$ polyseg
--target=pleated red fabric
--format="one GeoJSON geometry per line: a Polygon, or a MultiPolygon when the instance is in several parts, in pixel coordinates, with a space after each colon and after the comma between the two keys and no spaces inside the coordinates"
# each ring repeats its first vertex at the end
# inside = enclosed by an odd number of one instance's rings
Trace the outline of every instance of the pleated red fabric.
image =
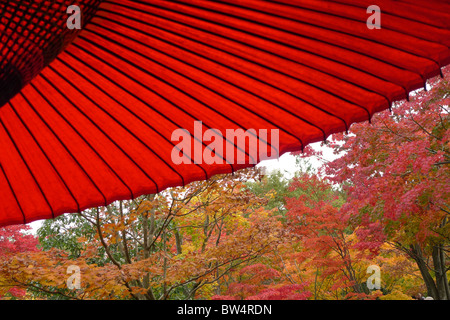
{"type": "MultiPolygon", "coordinates": [[[[425,86],[430,77],[439,76],[441,68],[450,63],[450,4],[443,0],[376,0],[381,12],[381,29],[368,29],[368,9],[374,1],[356,0],[320,0],[224,1],[182,0],[177,1],[133,0],[0,0],[0,68],[0,226],[24,223],[56,216],[160,191],[253,165],[249,148],[240,148],[224,137],[224,144],[245,155],[246,163],[174,163],[172,153],[178,142],[173,140],[173,132],[181,128],[193,134],[192,143],[204,150],[209,144],[194,138],[195,127],[201,120],[201,133],[211,128],[224,134],[227,130],[279,130],[278,154],[301,150],[308,144],[326,139],[330,134],[345,131],[355,122],[370,121],[373,114],[388,109],[394,101],[407,98],[411,91],[425,86]],[[73,4],[81,6],[83,22],[82,30],[68,30],[66,7],[73,4]]],[[[259,139],[270,145],[260,134],[259,139]]]]}

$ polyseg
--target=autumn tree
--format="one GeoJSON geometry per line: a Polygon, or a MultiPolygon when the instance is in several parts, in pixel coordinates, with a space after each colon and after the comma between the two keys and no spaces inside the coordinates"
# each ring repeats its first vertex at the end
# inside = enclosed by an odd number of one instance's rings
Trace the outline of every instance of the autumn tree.
{"type": "MultiPolygon", "coordinates": [[[[38,251],[37,244],[38,246],[38,241],[36,237],[29,233],[31,228],[27,225],[14,225],[0,228],[0,268],[2,267],[1,262],[6,261],[11,257],[17,254],[25,254],[38,251]]],[[[0,274],[0,299],[7,297],[14,298],[25,296],[26,291],[3,279],[0,274]]]]}
{"type": "Polygon", "coordinates": [[[229,283],[226,290],[220,295],[216,295],[211,298],[214,300],[305,300],[311,296],[311,292],[306,289],[306,283],[295,283],[287,280],[281,271],[262,263],[248,264],[235,273],[233,281],[229,283]]]}
{"type": "MultiPolygon", "coordinates": [[[[449,216],[450,212],[450,176],[449,119],[450,85],[447,80],[436,78],[431,81],[429,91],[420,91],[413,95],[410,102],[403,102],[395,104],[392,111],[378,114],[372,120],[372,124],[367,123],[354,125],[348,135],[339,134],[334,136],[331,146],[341,157],[326,164],[323,171],[332,182],[343,186],[348,198],[342,208],[358,227],[357,232],[361,248],[377,251],[383,243],[387,242],[416,262],[427,289],[427,294],[435,299],[450,299],[449,281],[448,277],[449,265],[448,259],[450,234],[449,216]]],[[[444,72],[446,79],[450,74],[448,67],[444,72]]]]}
{"type": "Polygon", "coordinates": [[[356,296],[360,298],[368,297],[369,292],[364,284],[362,270],[366,269],[368,265],[358,263],[367,258],[364,252],[355,250],[355,243],[354,230],[350,224],[349,217],[346,212],[340,211],[343,203],[343,198],[339,191],[330,184],[318,176],[307,173],[304,173],[293,179],[290,185],[290,190],[297,190],[297,196],[287,198],[287,207],[288,225],[292,228],[292,232],[299,238],[301,248],[299,251],[305,272],[304,276],[308,276],[312,284],[311,290],[315,299],[346,299],[356,296]]]}
{"type": "Polygon", "coordinates": [[[265,174],[261,175],[259,179],[255,181],[249,181],[246,183],[247,189],[257,196],[267,198],[268,200],[265,208],[269,210],[276,209],[280,214],[284,215],[286,210],[286,204],[285,199],[290,192],[289,187],[290,180],[284,176],[283,172],[279,170],[275,170],[272,172],[267,173],[264,171],[265,174]]]}
{"type": "Polygon", "coordinates": [[[24,288],[71,299],[182,299],[207,298],[218,292],[221,280],[226,273],[240,265],[259,257],[281,238],[280,222],[263,209],[268,200],[256,196],[245,188],[245,182],[258,179],[258,172],[252,168],[229,175],[216,176],[206,181],[194,182],[185,187],[172,188],[155,195],[147,195],[131,201],[119,201],[106,207],[89,209],[76,215],[65,215],[53,220],[47,220],[39,231],[40,241],[43,250],[33,255],[11,257],[0,271],[3,277],[24,288]],[[82,287],[78,290],[67,290],[67,266],[76,265],[82,276],[82,287]]]}
{"type": "MultiPolygon", "coordinates": [[[[247,181],[246,185],[247,189],[259,197],[262,197],[267,199],[266,209],[271,210],[276,209],[279,214],[284,217],[286,214],[286,199],[290,197],[298,196],[302,190],[290,188],[290,186],[293,177],[297,177],[305,173],[316,174],[317,171],[312,164],[310,158],[306,157],[295,157],[295,166],[289,174],[287,170],[276,169],[269,172],[268,173],[266,168],[262,166],[261,174],[257,180],[247,181]]],[[[310,151],[314,150],[311,146],[307,146],[306,150],[310,151]]]]}

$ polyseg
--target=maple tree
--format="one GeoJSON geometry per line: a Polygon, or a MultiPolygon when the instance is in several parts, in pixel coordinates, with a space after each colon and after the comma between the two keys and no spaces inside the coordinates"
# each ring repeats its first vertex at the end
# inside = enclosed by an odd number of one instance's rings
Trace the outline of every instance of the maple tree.
{"type": "Polygon", "coordinates": [[[359,298],[369,297],[369,292],[364,286],[362,270],[368,267],[356,261],[368,261],[365,253],[354,249],[356,241],[347,213],[340,211],[343,202],[342,195],[327,182],[316,175],[305,173],[293,179],[290,186],[291,190],[301,191],[299,196],[287,198],[288,221],[294,232],[299,238],[301,245],[300,257],[304,258],[304,268],[314,272],[310,277],[314,277],[313,284],[314,299],[328,299],[332,297],[336,299],[346,299],[357,294],[359,298]],[[328,286],[320,288],[327,282],[328,286]]]}
{"type": "Polygon", "coordinates": [[[386,242],[379,249],[379,254],[371,261],[376,265],[380,266],[382,271],[381,276],[381,281],[385,295],[378,298],[382,300],[386,299],[389,300],[411,300],[411,299],[426,291],[426,287],[415,262],[406,255],[399,253],[397,249],[386,242]]]}
{"type": "MultiPolygon", "coordinates": [[[[450,85],[448,81],[437,78],[430,82],[430,90],[417,92],[409,102],[404,101],[395,105],[392,112],[383,112],[374,117],[371,124],[355,124],[348,135],[342,134],[334,135],[329,145],[342,156],[326,164],[322,171],[332,182],[342,185],[348,197],[342,208],[358,227],[359,246],[376,253],[382,244],[387,242],[416,262],[427,289],[427,294],[435,299],[450,299],[450,294],[448,278],[449,264],[448,260],[450,233],[449,217],[450,181],[449,115],[450,85]]],[[[443,75],[448,79],[450,69],[446,68],[443,75]]]]}
{"type": "Polygon", "coordinates": [[[235,281],[229,283],[225,292],[221,295],[216,295],[211,298],[215,300],[305,300],[312,295],[306,288],[306,283],[295,283],[287,281],[281,272],[262,263],[258,263],[248,265],[242,268],[234,275],[235,281]]]}
{"type": "MultiPolygon", "coordinates": [[[[25,253],[25,254],[38,251],[37,244],[38,246],[38,241],[36,237],[29,233],[31,228],[26,225],[14,225],[6,227],[0,228],[0,261],[17,254],[25,253]]],[[[0,276],[0,299],[5,296],[16,297],[24,297],[26,293],[24,289],[12,285],[0,276]]]]}
{"type": "Polygon", "coordinates": [[[231,175],[219,175],[207,181],[194,182],[183,188],[173,188],[159,194],[144,196],[132,201],[121,201],[106,207],[87,210],[77,216],[71,215],[63,216],[53,221],[47,220],[39,232],[42,250],[33,254],[13,256],[3,262],[1,274],[15,284],[38,292],[73,299],[157,299],[180,298],[189,299],[199,296],[211,296],[218,283],[225,273],[239,265],[263,254],[274,242],[279,241],[280,222],[262,207],[267,201],[245,190],[244,182],[257,178],[258,172],[254,170],[244,170],[231,175]],[[71,265],[78,266],[83,277],[81,290],[68,290],[66,285],[67,269],[71,265]]]}
{"type": "MultiPolygon", "coordinates": [[[[270,206],[278,209],[285,234],[285,239],[273,246],[271,251],[257,259],[257,263],[247,265],[227,276],[227,285],[222,295],[215,295],[213,299],[274,299],[278,300],[289,299],[343,299],[350,298],[351,293],[368,298],[376,298],[368,292],[364,292],[360,285],[364,276],[360,271],[366,266],[352,262],[349,251],[352,245],[351,232],[347,232],[348,223],[339,216],[339,211],[342,201],[338,191],[334,190],[330,185],[310,172],[304,173],[299,171],[294,178],[286,181],[280,177],[279,171],[266,176],[260,182],[250,184],[250,189],[260,195],[265,194],[275,201],[269,202],[270,206]]],[[[361,254],[357,257],[361,260],[361,254]]]]}

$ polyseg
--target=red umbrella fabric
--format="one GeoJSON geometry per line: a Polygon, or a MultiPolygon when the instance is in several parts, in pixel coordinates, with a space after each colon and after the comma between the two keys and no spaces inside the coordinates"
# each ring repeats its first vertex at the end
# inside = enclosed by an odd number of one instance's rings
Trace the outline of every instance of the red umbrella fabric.
{"type": "Polygon", "coordinates": [[[376,4],[381,11],[379,25],[369,25],[373,1],[355,0],[320,1],[316,0],[224,1],[181,0],[177,1],[132,0],[1,0],[0,5],[0,107],[0,226],[31,222],[139,196],[250,166],[265,158],[258,152],[255,158],[250,145],[239,146],[226,135],[227,130],[245,129],[250,142],[254,135],[275,154],[301,150],[308,144],[326,139],[330,134],[347,130],[352,123],[370,120],[373,114],[389,108],[394,101],[407,98],[411,91],[425,86],[427,79],[439,75],[442,67],[450,63],[450,5],[445,0],[377,0],[376,4]],[[203,135],[214,131],[223,141],[214,148],[216,162],[211,164],[196,157],[212,150],[210,143],[203,135]],[[67,22],[69,5],[76,5],[81,9],[82,29],[69,29],[67,22]],[[192,154],[180,148],[182,132],[188,133],[192,154]],[[229,145],[234,157],[229,161],[229,145]],[[246,161],[236,161],[240,154],[246,161]]]}

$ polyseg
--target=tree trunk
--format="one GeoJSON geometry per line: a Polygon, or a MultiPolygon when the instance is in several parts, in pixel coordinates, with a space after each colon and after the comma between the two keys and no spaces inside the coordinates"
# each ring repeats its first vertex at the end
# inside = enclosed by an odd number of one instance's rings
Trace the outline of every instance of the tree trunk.
{"type": "Polygon", "coordinates": [[[429,269],[425,261],[423,256],[422,251],[419,245],[413,245],[415,246],[411,246],[411,252],[412,252],[411,256],[416,262],[418,266],[421,273],[423,279],[427,288],[427,295],[433,297],[434,299],[438,299],[439,295],[436,285],[433,278],[429,272],[429,269]]]}
{"type": "Polygon", "coordinates": [[[447,295],[447,300],[450,300],[450,281],[448,280],[447,273],[446,263],[445,252],[441,245],[440,251],[441,259],[441,267],[443,271],[443,280],[442,280],[445,287],[446,297],[447,295]]]}
{"type": "Polygon", "coordinates": [[[448,290],[449,291],[447,278],[446,273],[445,258],[443,250],[441,245],[437,245],[433,247],[432,256],[436,279],[436,284],[438,296],[433,298],[441,300],[449,300],[448,290]]]}

